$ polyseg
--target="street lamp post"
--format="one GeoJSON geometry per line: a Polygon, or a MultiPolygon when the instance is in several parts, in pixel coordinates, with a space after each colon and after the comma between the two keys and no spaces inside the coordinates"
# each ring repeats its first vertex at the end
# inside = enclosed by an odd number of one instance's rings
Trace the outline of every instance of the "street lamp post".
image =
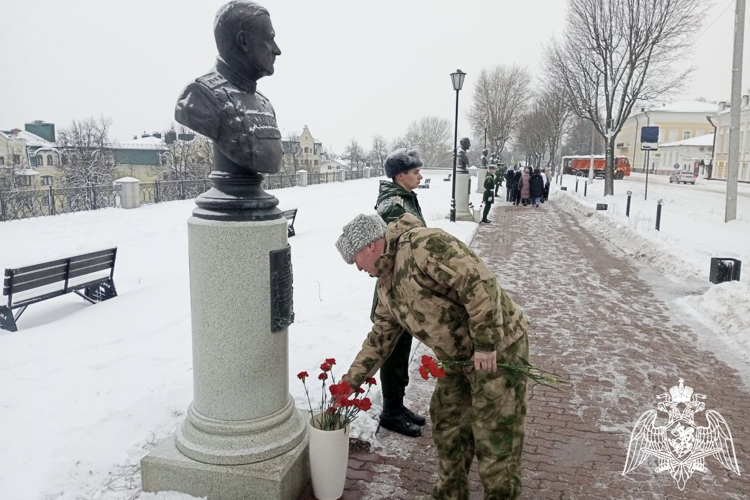
{"type": "Polygon", "coordinates": [[[459,69],[451,75],[452,84],[453,88],[456,92],[456,107],[455,116],[454,139],[453,162],[452,185],[452,196],[450,214],[450,222],[456,222],[456,176],[457,154],[457,130],[459,101],[459,93],[462,88],[466,73],[464,73],[459,69]]]}

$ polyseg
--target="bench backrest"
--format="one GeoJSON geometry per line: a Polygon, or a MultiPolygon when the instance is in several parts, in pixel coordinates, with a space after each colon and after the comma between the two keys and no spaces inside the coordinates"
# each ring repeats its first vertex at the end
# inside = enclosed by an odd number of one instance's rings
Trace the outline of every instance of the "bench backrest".
{"type": "MultiPolygon", "coordinates": [[[[102,275],[104,271],[109,271],[109,280],[113,275],[117,248],[100,251],[25,267],[5,270],[5,276],[3,288],[3,295],[8,296],[8,304],[10,308],[14,294],[45,288],[33,297],[25,293],[23,299],[14,304],[35,302],[41,298],[49,298],[57,295],[61,295],[90,284],[92,275],[96,273],[102,275]]],[[[100,281],[107,276],[103,276],[94,281],[100,281]]]]}
{"type": "Polygon", "coordinates": [[[287,210],[282,212],[282,213],[285,218],[293,223],[296,218],[296,214],[298,209],[290,209],[292,210],[287,210]]]}

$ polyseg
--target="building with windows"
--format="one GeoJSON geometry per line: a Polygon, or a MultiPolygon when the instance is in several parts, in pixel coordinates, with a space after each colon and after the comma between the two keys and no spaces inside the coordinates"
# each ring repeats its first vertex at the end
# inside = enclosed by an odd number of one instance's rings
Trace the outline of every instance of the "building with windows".
{"type": "Polygon", "coordinates": [[[350,170],[350,167],[342,161],[338,160],[330,159],[331,160],[326,160],[321,163],[318,171],[321,173],[334,172],[338,170],[350,170]]]}
{"type": "Polygon", "coordinates": [[[282,139],[282,145],[284,153],[283,162],[284,168],[288,171],[305,170],[311,173],[318,173],[321,160],[322,147],[322,143],[315,140],[311,134],[307,125],[305,125],[302,132],[298,137],[295,135],[282,139]]]}
{"type": "MultiPolygon", "coordinates": [[[[713,128],[707,118],[715,115],[717,111],[716,104],[698,101],[678,101],[663,106],[643,107],[628,117],[621,131],[618,135],[615,146],[615,155],[628,157],[634,172],[644,171],[645,152],[641,150],[641,144],[640,139],[641,127],[648,126],[659,126],[659,143],[673,143],[713,133],[713,128]]],[[[652,171],[658,170],[663,162],[661,149],[650,153],[649,160],[652,171]]]]}
{"type": "MultiPolygon", "coordinates": [[[[730,106],[725,102],[720,102],[715,116],[712,120],[716,126],[716,140],[715,144],[713,178],[722,179],[727,179],[728,171],[729,134],[731,113],[730,106]]],[[[739,166],[738,179],[742,182],[750,182],[750,96],[744,95],[741,100],[740,128],[739,133],[739,166]]]]}
{"type": "Polygon", "coordinates": [[[37,119],[36,121],[25,124],[24,130],[16,128],[8,130],[0,130],[0,189],[8,189],[12,187],[34,188],[40,185],[49,185],[57,167],[62,159],[55,145],[55,125],[37,119]]]}
{"type": "Polygon", "coordinates": [[[697,176],[705,173],[705,166],[710,164],[712,157],[714,133],[704,135],[670,143],[663,143],[659,144],[659,150],[661,153],[660,162],[657,168],[663,171],[670,171],[677,170],[673,167],[679,164],[679,170],[685,171],[686,170],[694,172],[697,176]]]}

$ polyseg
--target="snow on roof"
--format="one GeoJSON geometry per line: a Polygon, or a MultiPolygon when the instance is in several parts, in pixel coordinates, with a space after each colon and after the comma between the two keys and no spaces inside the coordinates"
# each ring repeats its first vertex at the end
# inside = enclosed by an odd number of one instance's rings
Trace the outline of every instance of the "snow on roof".
{"type": "Polygon", "coordinates": [[[24,169],[16,170],[13,174],[20,176],[32,176],[37,175],[40,173],[30,168],[26,168],[24,169]]]}
{"type": "Polygon", "coordinates": [[[713,146],[714,133],[711,133],[700,136],[697,136],[692,138],[668,143],[663,143],[659,144],[659,147],[693,146],[708,147],[713,146]]]}
{"type": "Polygon", "coordinates": [[[686,112],[705,113],[713,113],[717,111],[718,105],[714,103],[698,101],[675,101],[660,107],[656,105],[647,110],[650,111],[686,112]]]}
{"type": "Polygon", "coordinates": [[[21,130],[14,136],[9,129],[0,131],[5,137],[10,138],[15,137],[16,139],[25,141],[27,146],[54,147],[55,143],[50,142],[34,134],[27,131],[21,130]]]}
{"type": "Polygon", "coordinates": [[[123,149],[162,149],[165,147],[165,143],[164,139],[155,137],[154,136],[150,136],[119,143],[121,144],[118,146],[123,149]]]}

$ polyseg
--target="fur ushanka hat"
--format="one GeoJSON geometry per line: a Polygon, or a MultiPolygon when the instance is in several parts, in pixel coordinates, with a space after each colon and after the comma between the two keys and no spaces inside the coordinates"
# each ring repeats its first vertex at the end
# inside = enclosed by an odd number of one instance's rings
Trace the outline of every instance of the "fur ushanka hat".
{"type": "Polygon", "coordinates": [[[419,157],[417,150],[408,150],[405,148],[399,148],[390,153],[385,160],[384,166],[386,177],[392,178],[401,173],[416,168],[421,167],[423,164],[419,157]]]}
{"type": "Polygon", "coordinates": [[[336,242],[336,247],[347,264],[352,264],[356,255],[371,243],[385,237],[387,225],[379,215],[369,215],[359,214],[351,221],[344,226],[342,230],[342,234],[336,242]]]}

